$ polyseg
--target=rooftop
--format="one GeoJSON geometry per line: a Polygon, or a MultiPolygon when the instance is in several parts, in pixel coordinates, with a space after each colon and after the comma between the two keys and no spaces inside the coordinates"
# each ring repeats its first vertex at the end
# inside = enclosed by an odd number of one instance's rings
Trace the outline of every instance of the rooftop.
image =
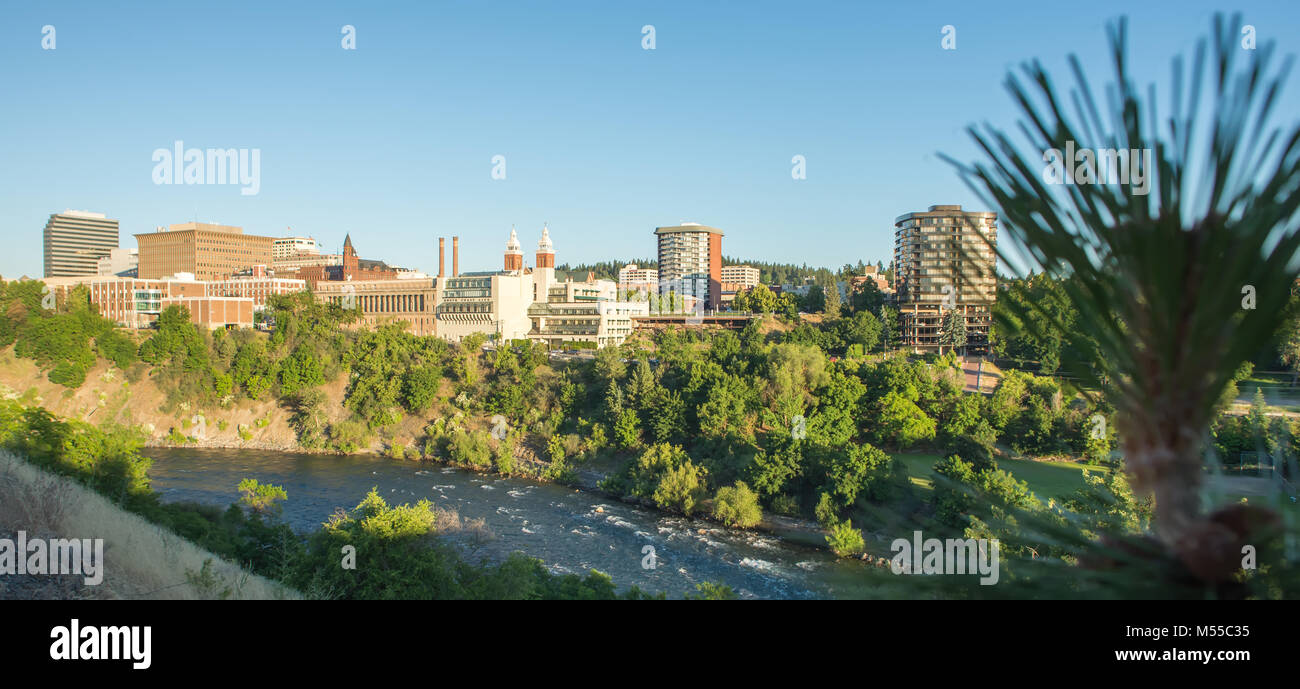
{"type": "Polygon", "coordinates": [[[656,235],[662,234],[679,233],[691,233],[706,232],[722,236],[725,234],[720,229],[692,222],[685,222],[675,226],[656,227],[655,232],[656,235]]]}

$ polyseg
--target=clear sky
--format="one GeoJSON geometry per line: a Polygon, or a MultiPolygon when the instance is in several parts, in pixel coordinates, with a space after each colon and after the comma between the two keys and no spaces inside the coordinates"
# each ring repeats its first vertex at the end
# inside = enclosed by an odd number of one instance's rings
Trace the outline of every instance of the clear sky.
{"type": "MultiPolygon", "coordinates": [[[[1017,115],[1001,84],[1007,71],[1029,57],[1040,57],[1065,86],[1065,54],[1078,53],[1096,87],[1109,77],[1105,23],[1127,13],[1135,71],[1167,93],[1171,59],[1207,33],[1214,10],[1236,11],[1289,55],[1300,35],[1300,2],[1285,0],[1229,3],[1194,0],[1131,2],[986,1],[830,2],[510,1],[496,2],[6,2],[0,10],[0,234],[0,276],[41,275],[41,229],[50,213],[70,209],[99,211],[120,220],[124,246],[136,246],[132,234],[191,220],[237,225],[254,234],[310,234],[336,252],[349,231],[361,257],[436,271],[437,236],[461,236],[461,270],[497,269],[511,224],[517,225],[529,264],[543,222],[549,223],[560,263],[653,256],[653,227],[692,220],[722,228],[726,255],[836,267],[847,262],[890,260],[894,217],[941,202],[985,210],[935,152],[973,159],[964,126],[985,121],[1010,130],[1017,115]],[[179,140],[188,147],[261,149],[260,192],[246,197],[237,186],[154,185],[152,153],[179,140]],[[957,50],[941,49],[944,25],[956,26],[957,50]],[[806,157],[807,179],[790,177],[794,155],[806,157]],[[491,179],[494,155],[506,157],[506,180],[491,179]],[[341,48],[343,25],[356,28],[356,50],[341,48]],[[44,25],[55,26],[55,50],[41,49],[44,25]],[[643,50],[642,26],[655,26],[655,50],[643,50]]],[[[1300,114],[1300,75],[1292,73],[1280,113],[1300,114]]]]}

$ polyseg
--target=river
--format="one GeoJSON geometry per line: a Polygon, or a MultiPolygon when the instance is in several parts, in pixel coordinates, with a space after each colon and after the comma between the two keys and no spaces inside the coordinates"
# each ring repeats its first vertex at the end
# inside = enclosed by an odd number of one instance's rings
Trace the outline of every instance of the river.
{"type": "Polygon", "coordinates": [[[229,449],[149,448],[145,453],[154,460],[149,476],[164,501],[192,501],[224,507],[237,500],[236,484],[247,477],[286,488],[283,518],[301,533],[316,530],[336,508],[353,508],[373,486],[391,505],[428,499],[437,505],[457,511],[462,519],[482,519],[495,538],[468,553],[472,559],[498,561],[516,550],[543,561],[552,572],[584,574],[594,568],[610,574],[621,591],[631,585],[677,597],[695,591],[696,583],[712,581],[728,584],[743,598],[778,599],[861,597],[862,567],[859,563],[837,561],[830,553],[784,542],[766,533],[725,529],[715,523],[665,514],[565,487],[475,473],[451,467],[364,455],[340,456],[229,449]],[[654,547],[654,568],[647,568],[646,545],[654,547]]]}

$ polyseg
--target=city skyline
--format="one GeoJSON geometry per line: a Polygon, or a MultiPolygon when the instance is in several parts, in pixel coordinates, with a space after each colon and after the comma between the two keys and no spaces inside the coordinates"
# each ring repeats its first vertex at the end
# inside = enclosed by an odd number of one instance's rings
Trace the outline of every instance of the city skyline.
{"type": "MultiPolygon", "coordinates": [[[[1168,75],[1168,55],[1185,51],[1214,6],[1190,1],[1176,17],[1104,1],[1099,8],[1060,8],[1020,2],[996,18],[957,3],[905,8],[825,2],[807,8],[759,3],[745,10],[676,4],[609,8],[597,15],[586,2],[546,8],[512,5],[490,21],[461,6],[357,8],[335,4],[275,8],[110,8],[88,3],[12,8],[1,28],[0,58],[28,66],[0,74],[8,103],[0,226],[12,244],[0,261],[0,276],[39,275],[42,262],[39,227],[52,212],[86,208],[119,219],[125,235],[190,221],[236,225],[257,236],[311,235],[336,254],[349,231],[369,236],[367,252],[427,273],[436,264],[436,236],[459,235],[466,266],[493,265],[510,224],[534,234],[544,221],[571,238],[567,263],[649,257],[653,228],[693,221],[729,229],[728,256],[835,268],[847,262],[889,260],[897,215],[941,203],[988,211],[935,152],[969,160],[975,152],[962,128],[985,121],[1006,127],[1017,120],[1001,86],[1008,70],[1034,56],[1059,73],[1068,53],[1077,53],[1093,82],[1105,81],[1104,23],[1126,13],[1136,74],[1168,75]],[[155,184],[153,153],[178,143],[186,148],[259,151],[260,178],[253,195],[231,184],[155,184]],[[42,50],[43,26],[57,30],[56,49],[42,50]],[[193,48],[194,25],[205,26],[208,48],[193,48]],[[955,51],[941,48],[945,26],[955,27],[955,51]],[[344,26],[354,27],[356,50],[342,49],[344,26]],[[645,26],[654,26],[654,50],[643,49],[645,26]],[[506,179],[491,178],[501,155],[506,179]],[[1041,26],[1071,26],[1067,32],[1044,32],[1041,26]],[[791,177],[802,164],[806,179],[791,177]]],[[[1241,8],[1264,44],[1295,19],[1297,8],[1254,3],[1241,8]]],[[[1280,109],[1298,110],[1294,87],[1285,91],[1280,109]]]]}

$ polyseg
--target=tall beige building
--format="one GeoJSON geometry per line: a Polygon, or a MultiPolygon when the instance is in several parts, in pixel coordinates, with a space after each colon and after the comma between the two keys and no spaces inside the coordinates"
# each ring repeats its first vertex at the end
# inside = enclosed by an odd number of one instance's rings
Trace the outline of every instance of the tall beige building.
{"type": "Polygon", "coordinates": [[[721,241],[724,233],[719,229],[695,223],[683,223],[677,226],[659,227],[655,230],[658,247],[658,290],[661,299],[673,294],[703,303],[710,309],[716,310],[721,303],[721,241]]]}
{"type": "Polygon", "coordinates": [[[119,224],[117,220],[108,218],[103,214],[84,211],[67,210],[50,216],[44,229],[44,277],[96,276],[98,272],[98,262],[100,258],[108,257],[113,249],[119,248],[119,224]]]}
{"type": "Polygon", "coordinates": [[[945,311],[955,311],[965,319],[968,351],[987,351],[992,306],[996,298],[996,266],[997,214],[989,212],[964,212],[960,205],[933,205],[928,211],[909,213],[898,217],[895,222],[894,283],[903,345],[917,351],[937,351],[942,347],[941,327],[945,311]]]}
{"type": "Polygon", "coordinates": [[[191,273],[200,281],[223,280],[242,270],[258,265],[271,265],[274,238],[244,234],[240,227],[204,223],[188,222],[160,228],[155,232],[135,235],[139,246],[139,260],[138,275],[141,279],[155,279],[179,273],[191,273]]]}

